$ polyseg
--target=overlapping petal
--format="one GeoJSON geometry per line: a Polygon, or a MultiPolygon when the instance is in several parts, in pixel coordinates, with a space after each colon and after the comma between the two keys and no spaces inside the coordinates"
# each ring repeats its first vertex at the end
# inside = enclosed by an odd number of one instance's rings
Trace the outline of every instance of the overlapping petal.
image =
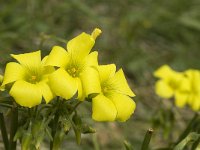
{"type": "Polygon", "coordinates": [[[22,80],[19,80],[15,82],[12,87],[9,93],[10,93],[10,94],[15,100],[18,104],[22,106],[31,108],[32,107],[37,105],[41,103],[42,98],[42,94],[40,90],[38,89],[37,85],[33,84],[27,82],[22,80]]]}
{"type": "Polygon", "coordinates": [[[121,68],[116,74],[116,67],[113,63],[109,65],[102,65],[98,66],[98,70],[100,79],[101,89],[101,93],[92,100],[93,105],[92,110],[93,108],[93,113],[92,115],[95,120],[102,121],[112,121],[117,120],[123,122],[130,118],[134,111],[136,106],[135,103],[129,96],[134,96],[134,94],[131,89],[130,89],[126,80],[123,72],[121,68]],[[116,112],[116,114],[115,118],[107,117],[106,115],[111,115],[114,117],[114,113],[110,112],[106,110],[109,108],[114,112],[114,108],[116,112]],[[104,111],[101,107],[105,107],[106,111],[104,111]],[[101,105],[99,109],[98,105],[101,105]],[[107,114],[105,113],[110,113],[112,114],[107,114]],[[103,115],[101,115],[102,113],[103,111],[103,115]],[[96,104],[93,103],[95,102],[96,104]],[[115,107],[112,106],[114,105],[115,107]]]}
{"type": "Polygon", "coordinates": [[[99,73],[101,82],[105,82],[106,81],[115,75],[116,69],[116,65],[115,64],[111,64],[109,65],[100,65],[98,68],[99,73]]]}
{"type": "Polygon", "coordinates": [[[26,67],[30,69],[30,70],[34,68],[34,69],[38,68],[39,65],[40,67],[41,61],[41,51],[38,51],[34,52],[22,54],[17,55],[11,54],[12,57],[18,61],[21,65],[26,67]]]}
{"type": "Polygon", "coordinates": [[[55,97],[54,93],[52,91],[49,86],[46,82],[40,82],[36,84],[37,87],[40,91],[43,97],[47,104],[48,102],[49,104],[50,100],[51,100],[55,97]]]}
{"type": "Polygon", "coordinates": [[[54,46],[47,59],[45,63],[45,65],[55,66],[60,67],[65,67],[69,61],[70,58],[68,52],[63,48],[59,46],[54,46]]]}
{"type": "Polygon", "coordinates": [[[160,80],[156,82],[155,87],[156,94],[164,98],[169,98],[173,96],[174,92],[172,88],[163,80],[160,80]]]}
{"type": "Polygon", "coordinates": [[[60,96],[68,100],[68,99],[72,98],[77,91],[78,89],[78,87],[76,79],[70,76],[63,68],[59,68],[59,69],[52,73],[49,77],[49,84],[51,87],[51,88],[57,96],[60,96]]]}
{"type": "Polygon", "coordinates": [[[99,95],[94,98],[93,97],[92,104],[92,109],[93,113],[92,114],[92,118],[97,121],[114,121],[116,117],[117,113],[116,107],[115,106],[112,101],[103,95],[99,94],[101,95],[99,95]]]}
{"type": "Polygon", "coordinates": [[[127,95],[132,97],[135,96],[135,95],[131,89],[130,88],[127,82],[124,74],[122,69],[121,69],[117,72],[116,73],[110,81],[109,81],[110,83],[113,87],[116,92],[127,95]]]}
{"type": "Polygon", "coordinates": [[[188,92],[176,92],[175,95],[175,105],[179,107],[182,107],[186,105],[187,104],[188,96],[188,92]]]}
{"type": "Polygon", "coordinates": [[[91,36],[91,35],[84,33],[83,33],[79,35],[74,38],[67,43],[67,48],[68,52],[72,55],[72,57],[84,58],[85,57],[89,54],[91,50],[94,45],[95,41],[91,36]]]}
{"type": "Polygon", "coordinates": [[[121,94],[117,93],[113,93],[110,98],[114,104],[116,108],[117,112],[116,120],[123,122],[130,118],[130,117],[133,113],[135,109],[136,105],[134,101],[128,96],[121,94]]]}
{"type": "Polygon", "coordinates": [[[193,95],[192,99],[191,106],[194,111],[199,111],[200,109],[200,99],[199,101],[200,97],[200,94],[196,95],[193,95]]]}
{"type": "Polygon", "coordinates": [[[97,51],[93,51],[95,52],[91,52],[87,57],[86,55],[84,62],[85,60],[85,66],[87,67],[92,66],[96,66],[97,68],[98,64],[98,52],[97,51]]]}
{"type": "Polygon", "coordinates": [[[77,98],[82,101],[84,100],[85,96],[85,94],[83,90],[84,90],[82,84],[81,80],[79,79],[81,78],[75,78],[77,83],[78,90],[78,94],[77,98]]]}
{"type": "Polygon", "coordinates": [[[191,70],[187,70],[185,73],[187,77],[190,82],[190,90],[188,94],[188,100],[187,100],[189,105],[191,106],[194,111],[198,111],[200,108],[200,99],[199,101],[200,95],[200,73],[199,71],[194,69],[189,69],[191,70]]]}
{"type": "Polygon", "coordinates": [[[95,40],[100,33],[101,35],[101,30],[97,28],[95,29],[94,30],[91,35],[88,34],[83,32],[83,33],[77,36],[71,40],[67,43],[67,49],[71,56],[76,59],[83,58],[87,56],[90,52],[95,43],[95,40]]]}
{"type": "Polygon", "coordinates": [[[3,81],[2,85],[5,85],[12,82],[22,79],[24,79],[25,73],[25,71],[23,67],[19,64],[14,62],[11,62],[7,64],[6,67],[3,81]]]}
{"type": "Polygon", "coordinates": [[[82,82],[82,87],[83,85],[84,92],[86,96],[86,97],[91,94],[97,94],[101,92],[101,88],[99,76],[97,69],[93,67],[87,67],[87,69],[86,67],[82,73],[81,72],[80,78],[82,82]]]}
{"type": "Polygon", "coordinates": [[[164,65],[162,66],[154,72],[154,76],[162,79],[165,79],[176,76],[180,76],[180,73],[173,70],[167,65],[164,65]]]}

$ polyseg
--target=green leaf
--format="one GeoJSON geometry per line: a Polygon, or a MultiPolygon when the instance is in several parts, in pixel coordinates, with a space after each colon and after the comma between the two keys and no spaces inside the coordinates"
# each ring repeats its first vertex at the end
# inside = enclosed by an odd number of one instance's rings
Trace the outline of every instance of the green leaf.
{"type": "Polygon", "coordinates": [[[153,129],[148,129],[145,135],[142,145],[141,150],[148,150],[149,145],[153,131],[153,129]]]}
{"type": "Polygon", "coordinates": [[[72,125],[73,127],[74,132],[76,137],[77,144],[80,144],[81,142],[81,131],[82,121],[80,117],[80,116],[77,115],[79,114],[75,113],[72,119],[73,121],[72,125]]]}
{"type": "Polygon", "coordinates": [[[96,130],[88,125],[89,124],[82,124],[81,131],[83,134],[94,133],[96,132],[96,130]]]}
{"type": "Polygon", "coordinates": [[[125,139],[124,143],[123,143],[126,149],[127,150],[133,150],[133,146],[127,141],[125,139]]]}
{"type": "Polygon", "coordinates": [[[28,150],[30,147],[32,140],[32,136],[31,132],[26,132],[23,134],[21,146],[22,150],[28,150]]]}
{"type": "Polygon", "coordinates": [[[15,135],[13,140],[16,141],[22,137],[25,131],[23,128],[24,127],[19,127],[15,135]]]}
{"type": "Polygon", "coordinates": [[[63,141],[65,133],[62,129],[58,130],[57,130],[54,138],[53,145],[53,150],[60,150],[61,145],[63,141]]]}
{"type": "Polygon", "coordinates": [[[66,133],[70,130],[71,126],[71,122],[70,122],[69,118],[63,117],[60,118],[61,125],[65,133],[66,133]]]}
{"type": "Polygon", "coordinates": [[[200,134],[199,134],[195,132],[191,132],[190,134],[179,143],[174,147],[174,150],[183,150],[185,146],[196,141],[196,139],[197,141],[200,136],[200,134]]]}

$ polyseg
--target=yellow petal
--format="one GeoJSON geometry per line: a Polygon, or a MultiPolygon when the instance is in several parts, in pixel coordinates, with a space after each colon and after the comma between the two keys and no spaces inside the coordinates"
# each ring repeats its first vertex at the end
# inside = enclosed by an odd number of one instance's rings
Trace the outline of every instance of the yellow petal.
{"type": "Polygon", "coordinates": [[[46,102],[46,103],[50,103],[48,102],[51,101],[54,97],[54,95],[48,84],[44,82],[38,82],[40,83],[36,84],[38,87],[38,88],[42,94],[42,95],[44,98],[46,102]]]}
{"type": "Polygon", "coordinates": [[[61,68],[57,70],[49,76],[49,84],[53,92],[58,96],[60,96],[66,99],[67,100],[73,97],[77,91],[78,87],[76,86],[78,86],[75,78],[71,77],[64,69],[61,68]]]}
{"type": "Polygon", "coordinates": [[[11,54],[11,56],[15,59],[22,65],[27,67],[28,68],[38,68],[40,66],[41,62],[41,52],[39,51],[35,51],[37,52],[34,52],[22,54],[17,55],[11,54]]]}
{"type": "Polygon", "coordinates": [[[134,101],[128,96],[116,93],[114,93],[110,96],[112,97],[109,97],[113,102],[114,103],[117,110],[117,113],[116,120],[123,122],[127,121],[126,120],[130,118],[130,117],[133,113],[136,107],[136,105],[134,101]]]}
{"type": "Polygon", "coordinates": [[[174,92],[167,83],[163,80],[160,80],[156,82],[155,87],[156,94],[160,96],[160,97],[167,98],[171,98],[173,96],[174,92]]]}
{"type": "Polygon", "coordinates": [[[177,90],[180,91],[185,92],[189,92],[191,89],[191,83],[189,79],[183,76],[184,77],[180,78],[180,80],[179,85],[177,90]]]}
{"type": "Polygon", "coordinates": [[[195,95],[194,97],[193,95],[192,102],[191,106],[194,111],[199,111],[200,109],[200,95],[195,95]]]}
{"type": "Polygon", "coordinates": [[[17,80],[22,79],[24,78],[25,74],[23,67],[19,64],[14,62],[11,62],[7,64],[6,67],[3,81],[2,85],[3,85],[13,82],[17,80]]]}
{"type": "Polygon", "coordinates": [[[200,83],[200,72],[198,70],[190,69],[191,70],[187,70],[186,73],[187,76],[190,82],[192,89],[191,90],[196,93],[199,93],[200,95],[200,85],[199,87],[200,83]]]}
{"type": "Polygon", "coordinates": [[[87,34],[83,32],[84,33],[82,33],[71,40],[67,43],[67,49],[70,54],[72,57],[72,58],[76,60],[76,59],[80,59],[85,57],[89,54],[91,50],[94,45],[95,41],[91,36],[92,35],[87,34]]]}
{"type": "Polygon", "coordinates": [[[84,100],[85,96],[83,92],[83,89],[82,84],[80,78],[76,78],[76,80],[78,87],[78,97],[77,98],[82,101],[84,100]]]}
{"type": "Polygon", "coordinates": [[[159,68],[154,72],[154,76],[160,78],[165,78],[167,76],[172,75],[170,74],[174,71],[167,65],[164,65],[159,68]]]}
{"type": "Polygon", "coordinates": [[[178,107],[184,107],[186,105],[188,97],[188,93],[184,92],[186,93],[182,92],[176,92],[175,95],[175,105],[178,107]]]}
{"type": "Polygon", "coordinates": [[[101,82],[103,82],[109,79],[109,78],[114,76],[116,71],[116,65],[114,64],[111,64],[107,65],[100,65],[98,68],[99,73],[101,82]]]}
{"type": "Polygon", "coordinates": [[[86,62],[85,66],[96,66],[97,68],[98,64],[98,53],[99,52],[95,51],[91,53],[87,56],[86,55],[85,62],[86,62]]]}
{"type": "Polygon", "coordinates": [[[92,118],[97,121],[114,121],[116,117],[117,113],[117,111],[115,107],[115,106],[111,100],[104,96],[100,94],[101,95],[99,95],[92,99],[92,118]]]}
{"type": "Polygon", "coordinates": [[[59,46],[54,46],[47,59],[45,63],[45,65],[55,66],[60,67],[65,67],[67,64],[69,60],[69,55],[67,51],[63,48],[59,46]]]}
{"type": "Polygon", "coordinates": [[[22,80],[19,80],[15,82],[12,87],[10,91],[10,94],[15,100],[18,104],[25,107],[29,107],[30,108],[35,106],[41,103],[42,97],[42,95],[40,91],[36,85],[34,84],[32,84],[22,80]]]}
{"type": "Polygon", "coordinates": [[[121,69],[117,72],[116,73],[110,81],[110,85],[113,85],[115,92],[116,92],[127,95],[132,97],[135,96],[135,95],[131,89],[130,88],[127,82],[124,74],[122,69],[121,69]]]}
{"type": "Polygon", "coordinates": [[[84,93],[86,96],[86,97],[90,95],[91,94],[97,94],[101,92],[101,89],[99,75],[97,69],[96,69],[92,67],[86,67],[88,68],[84,68],[86,69],[81,73],[80,78],[82,82],[83,90],[84,88],[84,93]]]}

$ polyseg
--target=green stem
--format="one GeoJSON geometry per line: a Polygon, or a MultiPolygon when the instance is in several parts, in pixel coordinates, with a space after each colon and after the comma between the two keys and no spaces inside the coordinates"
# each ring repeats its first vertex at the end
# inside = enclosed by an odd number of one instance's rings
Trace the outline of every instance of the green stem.
{"type": "Polygon", "coordinates": [[[4,103],[0,103],[0,106],[11,108],[14,107],[12,105],[4,103]]]}
{"type": "Polygon", "coordinates": [[[184,131],[180,136],[178,140],[175,144],[176,145],[186,137],[190,132],[192,128],[193,124],[198,117],[198,113],[195,113],[195,114],[189,123],[184,131]]]}
{"type": "Polygon", "coordinates": [[[9,147],[10,145],[9,149],[12,150],[16,150],[16,142],[13,141],[15,140],[13,140],[17,130],[18,126],[18,110],[17,106],[13,106],[13,108],[11,110],[11,119],[10,132],[10,136],[9,147]]]}
{"type": "Polygon", "coordinates": [[[195,142],[194,143],[192,146],[191,150],[196,150],[198,146],[200,143],[200,138],[197,138],[199,139],[195,142]]]}
{"type": "Polygon", "coordinates": [[[56,132],[58,126],[59,116],[59,110],[62,100],[59,99],[59,97],[57,97],[57,101],[55,106],[56,108],[56,109],[55,113],[54,118],[51,125],[52,133],[52,137],[53,139],[50,143],[50,150],[53,150],[53,145],[55,138],[54,140],[56,132]]]}
{"type": "Polygon", "coordinates": [[[3,113],[0,113],[0,122],[1,132],[4,144],[5,150],[8,150],[9,146],[8,138],[7,134],[7,130],[6,130],[4,118],[3,113]]]}
{"type": "Polygon", "coordinates": [[[145,137],[142,144],[141,150],[148,150],[149,144],[152,136],[153,130],[154,129],[148,129],[146,133],[145,137]]]}
{"type": "Polygon", "coordinates": [[[70,114],[75,111],[78,106],[82,103],[82,101],[78,101],[80,102],[77,102],[70,112],[70,114]]]}
{"type": "Polygon", "coordinates": [[[94,150],[100,150],[99,143],[98,142],[97,135],[95,133],[93,136],[92,142],[93,140],[94,150]]]}

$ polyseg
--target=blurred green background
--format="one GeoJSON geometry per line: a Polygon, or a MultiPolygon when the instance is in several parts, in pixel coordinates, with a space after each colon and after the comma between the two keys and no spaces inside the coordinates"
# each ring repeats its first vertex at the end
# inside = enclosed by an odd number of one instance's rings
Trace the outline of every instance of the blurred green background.
{"type": "Polygon", "coordinates": [[[187,121],[192,117],[193,113],[189,108],[180,109],[173,106],[173,101],[161,100],[155,95],[154,88],[155,79],[152,75],[153,71],[163,64],[167,64],[178,71],[182,71],[191,68],[200,69],[200,0],[173,0],[169,1],[153,0],[60,0],[0,0],[0,72],[3,73],[6,63],[11,60],[10,53],[22,53],[34,51],[41,48],[43,55],[48,54],[54,45],[58,45],[65,46],[62,39],[69,40],[84,31],[90,34],[95,27],[99,27],[103,32],[101,36],[97,39],[94,49],[99,51],[100,64],[116,63],[118,68],[123,67],[131,87],[137,96],[133,99],[137,102],[137,108],[134,115],[125,123],[98,123],[91,121],[90,116],[91,112],[89,103],[81,109],[86,121],[93,125],[97,129],[97,133],[92,136],[88,135],[83,136],[82,143],[80,146],[76,145],[73,132],[70,133],[62,147],[70,147],[67,149],[80,150],[88,149],[119,150],[123,149],[123,141],[126,140],[132,144],[136,150],[139,149],[147,128],[153,127],[155,131],[150,145],[153,150],[159,147],[164,147],[176,140],[181,132],[185,127],[187,121]]]}

